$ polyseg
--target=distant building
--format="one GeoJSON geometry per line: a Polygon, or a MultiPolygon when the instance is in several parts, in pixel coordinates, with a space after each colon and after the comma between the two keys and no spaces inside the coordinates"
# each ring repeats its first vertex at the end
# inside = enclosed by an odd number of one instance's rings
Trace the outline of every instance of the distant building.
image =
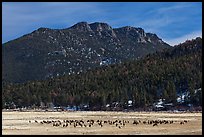
{"type": "Polygon", "coordinates": [[[153,110],[159,111],[160,110],[164,110],[165,109],[164,104],[165,99],[159,99],[159,101],[153,104],[153,110]]]}
{"type": "Polygon", "coordinates": [[[69,111],[77,111],[82,109],[78,106],[68,106],[64,108],[64,110],[69,111]]]}
{"type": "Polygon", "coordinates": [[[128,100],[128,107],[132,107],[132,100],[128,100]]]}

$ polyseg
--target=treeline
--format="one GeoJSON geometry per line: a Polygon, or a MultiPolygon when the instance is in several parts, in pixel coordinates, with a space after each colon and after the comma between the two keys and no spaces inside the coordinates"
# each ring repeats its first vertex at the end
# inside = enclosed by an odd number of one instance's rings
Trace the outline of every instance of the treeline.
{"type": "Polygon", "coordinates": [[[96,107],[100,108],[105,106],[107,104],[111,104],[118,101],[118,105],[124,108],[128,106],[128,100],[132,100],[133,108],[138,108],[147,107],[151,105],[160,98],[166,99],[166,102],[177,104],[177,95],[185,92],[189,92],[190,97],[186,98],[186,103],[190,103],[194,105],[202,105],[202,90],[195,93],[195,89],[202,88],[202,38],[197,38],[194,40],[188,41],[173,48],[147,55],[147,56],[139,60],[131,61],[119,64],[111,65],[89,70],[88,72],[74,75],[69,75],[44,81],[32,81],[22,84],[2,83],[3,87],[2,94],[2,107],[5,108],[14,104],[18,107],[27,106],[40,106],[40,102],[48,103],[52,102],[55,106],[80,105],[87,104],[91,108],[96,107]]]}

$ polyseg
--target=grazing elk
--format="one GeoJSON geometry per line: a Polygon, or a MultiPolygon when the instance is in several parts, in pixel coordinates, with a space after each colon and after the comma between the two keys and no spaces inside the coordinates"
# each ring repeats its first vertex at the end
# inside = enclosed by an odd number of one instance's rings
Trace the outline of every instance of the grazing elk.
{"type": "Polygon", "coordinates": [[[158,126],[158,124],[156,123],[154,123],[153,126],[158,126]]]}
{"type": "Polygon", "coordinates": [[[180,122],[181,125],[185,123],[184,122],[180,122]]]}

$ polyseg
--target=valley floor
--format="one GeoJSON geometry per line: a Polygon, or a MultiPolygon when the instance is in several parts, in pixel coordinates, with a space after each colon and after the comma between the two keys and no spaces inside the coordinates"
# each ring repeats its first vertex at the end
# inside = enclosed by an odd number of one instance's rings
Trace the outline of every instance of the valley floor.
{"type": "Polygon", "coordinates": [[[202,112],[195,113],[179,112],[175,113],[171,112],[118,112],[96,111],[76,111],[72,112],[2,112],[2,134],[5,135],[9,134],[30,135],[38,134],[43,135],[61,135],[80,134],[84,135],[89,134],[89,135],[100,134],[104,134],[117,135],[115,134],[131,135],[140,134],[145,135],[152,134],[157,135],[161,134],[170,135],[168,134],[175,135],[202,135],[202,112]],[[53,120],[54,121],[59,121],[63,122],[63,120],[82,120],[86,122],[89,120],[95,120],[94,124],[90,127],[82,127],[78,126],[74,127],[73,124],[66,127],[64,127],[61,125],[57,127],[52,125],[53,124],[48,124],[42,123],[43,119],[45,121],[53,120]],[[175,121],[171,124],[158,124],[156,127],[151,124],[145,124],[142,122],[150,120],[158,120],[175,121]],[[125,125],[116,126],[116,124],[111,125],[103,122],[108,120],[113,121],[117,120],[126,121],[125,125]],[[134,120],[141,121],[141,123],[136,125],[132,123],[134,120]],[[102,121],[103,125],[102,127],[96,122],[97,120],[102,121]],[[187,122],[183,124],[180,123],[186,120],[187,122]]]}

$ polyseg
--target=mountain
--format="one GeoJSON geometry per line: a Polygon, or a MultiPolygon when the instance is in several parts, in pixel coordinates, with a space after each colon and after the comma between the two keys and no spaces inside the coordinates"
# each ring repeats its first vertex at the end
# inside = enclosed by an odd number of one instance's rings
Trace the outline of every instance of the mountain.
{"type": "Polygon", "coordinates": [[[132,60],[120,63],[103,66],[89,70],[85,73],[61,76],[51,79],[40,81],[32,81],[21,84],[3,84],[2,97],[2,106],[7,108],[14,104],[18,107],[27,106],[40,106],[41,102],[48,104],[51,102],[56,106],[65,106],[70,105],[79,106],[88,105],[93,111],[96,107],[99,111],[108,104],[114,109],[116,105],[124,109],[128,107],[128,101],[132,99],[132,108],[145,108],[150,107],[160,99],[165,99],[165,103],[172,103],[175,107],[181,103],[184,105],[193,104],[193,106],[202,106],[202,38],[197,38],[186,42],[165,50],[146,55],[146,56],[139,60],[132,60]],[[179,101],[179,97],[182,99],[185,94],[186,99],[179,101]]]}
{"type": "Polygon", "coordinates": [[[137,28],[128,26],[119,28],[113,28],[106,23],[97,22],[89,24],[86,22],[80,22],[68,28],[64,29],[58,29],[40,28],[29,34],[3,44],[2,49],[2,67],[3,81],[9,82],[20,83],[35,80],[41,80],[58,76],[76,74],[86,71],[93,68],[122,62],[129,60],[134,60],[143,57],[147,54],[162,50],[166,48],[171,48],[171,46],[164,42],[155,34],[147,33],[141,28],[137,28]]]}

